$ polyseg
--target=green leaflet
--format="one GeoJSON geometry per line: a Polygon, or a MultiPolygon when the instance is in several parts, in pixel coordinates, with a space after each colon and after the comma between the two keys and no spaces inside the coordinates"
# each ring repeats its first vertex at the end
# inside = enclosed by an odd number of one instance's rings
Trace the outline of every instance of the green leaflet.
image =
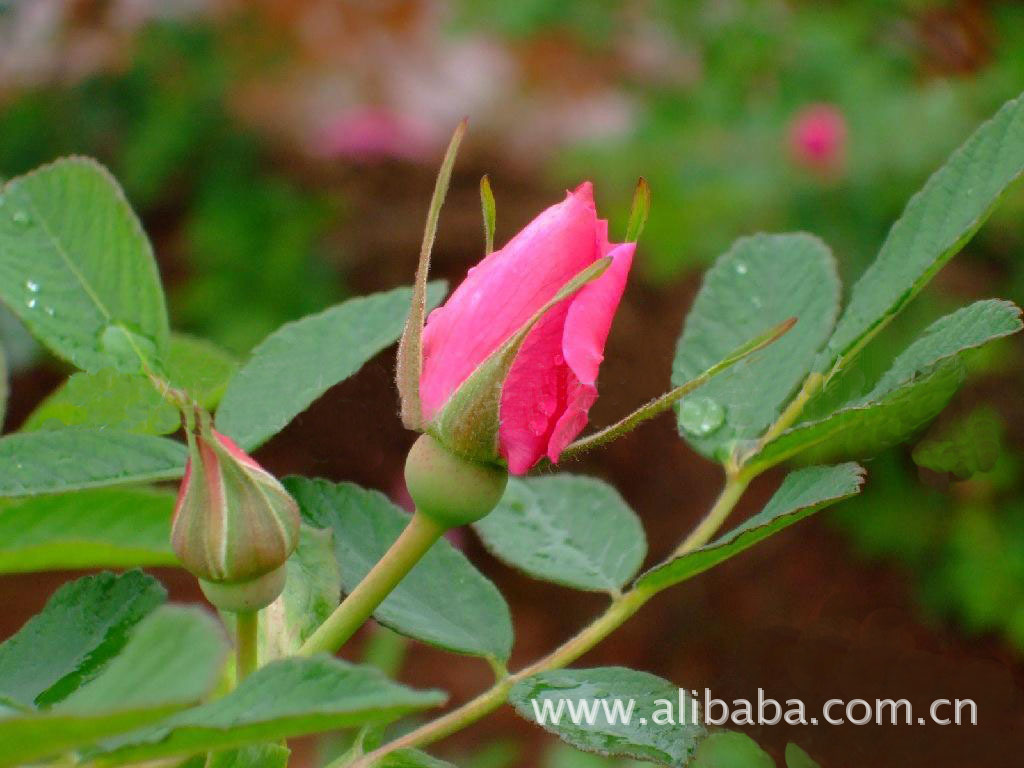
{"type": "Polygon", "coordinates": [[[708,270],[678,342],[671,379],[674,387],[692,379],[756,335],[793,317],[797,324],[776,342],[712,378],[697,392],[685,398],[676,406],[680,433],[701,455],[725,461],[740,443],[758,437],[771,424],[809,370],[819,349],[825,342],[838,313],[840,285],[831,251],[818,239],[807,234],[761,235],[741,239],[708,270]]]}
{"type": "Polygon", "coordinates": [[[5,768],[88,746],[119,733],[126,732],[159,719],[176,710],[194,704],[210,692],[220,677],[227,649],[223,632],[210,615],[196,608],[166,606],[156,610],[139,624],[122,650],[97,677],[48,710],[11,716],[0,720],[0,767],[5,768]]]}
{"type": "Polygon", "coordinates": [[[456,768],[453,764],[436,758],[422,751],[414,749],[401,749],[390,753],[383,758],[380,764],[381,768],[456,768]]]}
{"type": "Polygon", "coordinates": [[[747,465],[753,471],[761,471],[799,454],[809,460],[825,460],[873,455],[883,449],[901,442],[929,423],[946,405],[962,383],[965,374],[962,362],[955,358],[942,361],[915,379],[873,401],[854,404],[818,421],[806,422],[790,429],[768,444],[747,465]]]}
{"type": "Polygon", "coordinates": [[[495,510],[473,525],[487,548],[500,559],[532,576],[579,589],[614,592],[623,586],[638,570],[646,553],[646,541],[640,521],[614,488],[595,478],[567,475],[511,479],[504,496],[495,510]]]}
{"type": "Polygon", "coordinates": [[[15,634],[0,645],[0,696],[27,706],[51,705],[64,699],[99,673],[108,662],[122,651],[133,628],[166,599],[166,591],[154,578],[137,571],[120,575],[103,573],[82,578],[64,585],[52,595],[41,612],[32,618],[15,634]]]}
{"type": "Polygon", "coordinates": [[[340,601],[341,583],[340,571],[334,554],[333,531],[302,525],[299,544],[286,563],[287,579],[283,593],[259,614],[259,657],[262,662],[294,655],[302,644],[330,614],[340,601]]]}
{"type": "MultiPolygon", "coordinates": [[[[244,450],[251,451],[278,432],[331,387],[354,374],[372,357],[397,340],[400,335],[411,292],[409,288],[398,289],[349,300],[321,312],[284,325],[270,335],[254,349],[249,359],[229,382],[217,412],[217,429],[235,440],[244,450]]],[[[438,304],[447,288],[443,282],[433,282],[428,289],[428,308],[438,304]]]]}
{"type": "Polygon", "coordinates": [[[970,238],[989,216],[1008,186],[1024,172],[1024,96],[1008,102],[988,121],[980,126],[911,199],[889,233],[876,259],[852,288],[850,300],[817,366],[823,373],[839,356],[848,355],[887,324],[970,238]]]}
{"type": "Polygon", "coordinates": [[[175,479],[183,474],[186,457],[185,445],[165,438],[110,430],[77,428],[11,434],[0,438],[0,497],[26,496],[123,484],[175,479]]]}
{"type": "Polygon", "coordinates": [[[995,467],[1001,454],[1001,436],[1002,426],[997,412],[991,408],[982,406],[969,414],[950,423],[942,425],[938,431],[934,430],[913,449],[913,460],[917,465],[937,472],[950,473],[960,480],[966,479],[980,472],[988,472],[995,467]]]}
{"type": "Polygon", "coordinates": [[[1022,327],[1020,316],[1022,311],[1012,302],[990,299],[976,302],[938,319],[933,323],[902,353],[896,358],[891,366],[864,400],[874,400],[892,391],[937,363],[966,350],[980,346],[992,340],[1018,332],[1022,327]]]}
{"type": "Polygon", "coordinates": [[[108,366],[129,372],[138,371],[143,360],[159,367],[166,350],[169,330],[163,294],[151,247],[116,180],[96,161],[75,157],[62,159],[6,183],[0,193],[0,297],[34,335],[54,353],[85,370],[94,371],[108,366]]]}
{"type": "Polygon", "coordinates": [[[0,573],[103,567],[122,568],[137,566],[169,566],[178,563],[170,547],[170,526],[175,496],[172,492],[144,489],[121,488],[117,489],[96,489],[65,494],[31,497],[0,506],[0,573]]]}
{"type": "Polygon", "coordinates": [[[788,743],[785,752],[786,768],[820,768],[819,764],[812,759],[804,750],[794,743],[788,743]]]}
{"type": "Polygon", "coordinates": [[[535,675],[516,684],[509,693],[510,702],[521,716],[540,725],[577,748],[606,755],[633,757],[672,766],[683,766],[689,761],[706,732],[701,723],[697,706],[678,686],[651,674],[620,667],[604,667],[589,669],[552,670],[535,675]],[[564,712],[559,723],[538,721],[536,709],[543,709],[545,702],[556,708],[559,702],[599,702],[603,700],[609,704],[631,700],[636,703],[628,724],[598,709],[592,723],[576,723],[564,712]],[[669,723],[658,717],[657,712],[665,713],[665,704],[659,702],[669,702],[675,716],[669,723]]]}
{"type": "Polygon", "coordinates": [[[959,360],[960,353],[982,345],[993,339],[1017,332],[1021,328],[1020,311],[1012,302],[984,299],[936,320],[896,359],[870,392],[821,418],[799,424],[781,435],[750,460],[756,467],[764,467],[805,451],[816,461],[867,456],[907,438],[937,415],[959,387],[963,377],[963,368],[959,360]]]}
{"type": "Polygon", "coordinates": [[[288,760],[291,753],[286,747],[272,744],[249,746],[238,749],[216,753],[210,756],[209,762],[203,762],[204,768],[287,768],[288,760]]]}
{"type": "Polygon", "coordinates": [[[734,731],[719,731],[711,734],[701,743],[690,768],[775,768],[775,761],[755,741],[745,734],[734,731]]]}
{"type": "MultiPolygon", "coordinates": [[[[163,398],[148,377],[106,369],[92,373],[76,373],[37,407],[22,426],[22,431],[79,426],[105,428],[148,434],[167,434],[175,432],[181,425],[181,419],[177,409],[163,398]]],[[[164,371],[169,384],[190,394],[201,406],[209,408],[217,403],[237,365],[228,355],[213,344],[185,336],[172,335],[164,371]]]]}
{"type": "Polygon", "coordinates": [[[290,658],[273,662],[259,669],[227,695],[174,715],[157,724],[110,741],[92,757],[98,766],[113,766],[128,762],[191,754],[196,752],[226,749],[373,722],[386,722],[412,712],[440,705],[446,698],[440,691],[417,691],[393,682],[374,669],[357,666],[325,656],[290,658]]]}

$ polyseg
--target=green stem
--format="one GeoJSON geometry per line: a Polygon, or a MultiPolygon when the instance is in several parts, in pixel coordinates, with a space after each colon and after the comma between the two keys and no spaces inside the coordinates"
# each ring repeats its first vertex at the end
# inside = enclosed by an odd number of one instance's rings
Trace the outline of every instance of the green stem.
{"type": "Polygon", "coordinates": [[[743,473],[729,475],[721,493],[715,503],[698,525],[683,541],[674,551],[670,559],[677,558],[706,544],[725,521],[730,513],[745,491],[751,479],[743,473]]]}
{"type": "Polygon", "coordinates": [[[257,642],[258,612],[254,611],[236,613],[236,686],[258,668],[257,642]]]}
{"type": "MultiPolygon", "coordinates": [[[[351,764],[352,768],[370,768],[387,755],[397,750],[428,745],[460,730],[482,718],[502,705],[515,684],[531,676],[548,670],[561,668],[575,661],[624,623],[663,588],[638,586],[615,598],[603,614],[551,653],[513,674],[498,680],[488,689],[463,705],[360,758],[351,764]]],[[[718,499],[706,517],[673,553],[669,560],[705,545],[716,532],[743,493],[752,477],[730,475],[718,499]]]]}
{"type": "Polygon", "coordinates": [[[813,371],[805,380],[798,394],[789,404],[779,417],[758,441],[757,447],[754,453],[760,452],[763,447],[780,435],[797,421],[811,397],[820,390],[825,380],[823,375],[813,371]]]}
{"type": "Polygon", "coordinates": [[[320,652],[334,653],[357,631],[386,597],[419,561],[444,532],[445,528],[417,511],[404,530],[387,552],[328,618],[305,642],[297,652],[301,655],[309,655],[320,652]]]}

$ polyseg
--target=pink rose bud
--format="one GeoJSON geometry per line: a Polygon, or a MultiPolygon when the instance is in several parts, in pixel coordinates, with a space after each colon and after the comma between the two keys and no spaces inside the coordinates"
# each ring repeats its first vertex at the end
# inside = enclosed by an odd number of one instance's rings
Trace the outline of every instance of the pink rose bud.
{"type": "Polygon", "coordinates": [[[255,610],[275,600],[284,585],[284,564],[298,543],[300,520],[297,504],[278,481],[227,437],[212,429],[204,413],[202,424],[189,438],[189,458],[179,492],[172,527],[172,547],[186,569],[198,577],[205,594],[216,607],[232,611],[255,610]]]}
{"type": "Polygon", "coordinates": [[[847,129],[845,119],[841,111],[833,105],[825,104],[815,104],[802,109],[791,121],[789,129],[789,142],[791,154],[799,165],[821,174],[830,175],[841,170],[845,161],[847,129]]]}
{"type": "MultiPolygon", "coordinates": [[[[596,381],[610,327],[625,286],[636,244],[610,244],[607,221],[597,218],[591,183],[586,182],[568,195],[564,201],[545,210],[510,241],[476,265],[444,305],[430,314],[423,333],[423,364],[419,390],[426,429],[445,443],[446,430],[437,428],[453,421],[447,407],[453,396],[472,375],[480,390],[500,386],[495,456],[470,455],[448,441],[446,446],[475,460],[504,459],[512,474],[524,474],[545,455],[553,462],[586,425],[589,411],[597,396],[596,381]],[[537,315],[582,272],[606,256],[610,263],[602,274],[555,303],[536,320],[537,315]],[[491,356],[524,328],[530,328],[506,372],[491,356]],[[485,361],[503,377],[495,383],[477,371],[485,361]]],[[[474,416],[490,411],[480,405],[489,395],[478,392],[461,399],[467,406],[454,416],[458,432],[469,433],[476,444],[487,443],[490,425],[473,424],[474,416]]]]}

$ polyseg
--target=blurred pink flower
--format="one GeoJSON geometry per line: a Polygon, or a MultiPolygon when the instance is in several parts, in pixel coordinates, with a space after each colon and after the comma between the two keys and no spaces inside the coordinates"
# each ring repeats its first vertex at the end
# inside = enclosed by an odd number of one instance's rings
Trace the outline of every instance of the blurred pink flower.
{"type": "Polygon", "coordinates": [[[381,107],[364,106],[351,109],[333,117],[323,127],[314,145],[315,154],[327,157],[337,157],[360,162],[370,162],[386,159],[395,159],[416,162],[430,158],[436,142],[428,125],[412,118],[381,107]]]}
{"type": "Polygon", "coordinates": [[[794,117],[789,125],[788,138],[791,153],[798,164],[813,171],[827,175],[831,175],[841,171],[845,162],[847,131],[846,121],[841,111],[832,104],[814,104],[801,109],[794,117]]]}
{"type": "Polygon", "coordinates": [[[513,474],[523,474],[546,454],[553,462],[586,425],[589,409],[598,396],[595,384],[609,330],[623,292],[636,245],[609,243],[607,221],[597,218],[591,182],[585,182],[562,201],[542,212],[504,247],[480,261],[442,307],[430,314],[424,331],[421,397],[425,421],[430,422],[457,389],[492,352],[513,335],[574,276],[598,259],[609,255],[613,262],[601,276],[547,312],[525,339],[501,390],[498,450],[513,474]]]}

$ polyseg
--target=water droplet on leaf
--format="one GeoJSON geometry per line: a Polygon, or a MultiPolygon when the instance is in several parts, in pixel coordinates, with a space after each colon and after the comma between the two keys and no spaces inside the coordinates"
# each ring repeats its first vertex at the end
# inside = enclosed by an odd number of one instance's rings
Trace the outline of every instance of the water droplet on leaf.
{"type": "Polygon", "coordinates": [[[33,309],[36,307],[37,303],[37,299],[33,298],[31,298],[26,301],[26,305],[29,309],[33,309]]]}
{"type": "Polygon", "coordinates": [[[744,275],[748,273],[748,268],[746,264],[742,262],[737,262],[734,267],[735,271],[738,275],[744,275]]]}
{"type": "Polygon", "coordinates": [[[34,293],[38,293],[40,289],[39,284],[32,280],[26,280],[25,286],[30,292],[34,293]]]}
{"type": "Polygon", "coordinates": [[[707,436],[723,425],[725,415],[723,407],[713,399],[706,397],[692,397],[684,400],[680,407],[680,422],[684,430],[691,434],[698,436],[707,436]]]}
{"type": "Polygon", "coordinates": [[[20,225],[24,226],[29,224],[31,220],[29,214],[22,210],[20,210],[13,213],[12,217],[14,222],[20,225]]]}

